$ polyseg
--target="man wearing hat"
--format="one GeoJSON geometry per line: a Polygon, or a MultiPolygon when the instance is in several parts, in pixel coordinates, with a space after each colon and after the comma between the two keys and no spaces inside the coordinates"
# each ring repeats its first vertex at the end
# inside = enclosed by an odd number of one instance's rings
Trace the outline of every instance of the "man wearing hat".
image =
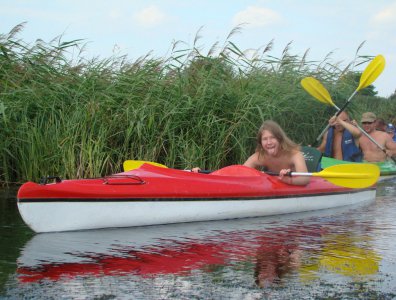
{"type": "Polygon", "coordinates": [[[362,135],[359,140],[359,144],[361,149],[363,153],[363,160],[370,162],[378,162],[385,161],[388,156],[390,157],[396,153],[396,143],[392,139],[390,135],[385,132],[376,130],[376,122],[377,116],[372,112],[366,112],[362,114],[361,123],[362,127],[368,135],[380,145],[385,151],[382,150],[366,136],[362,135]]]}

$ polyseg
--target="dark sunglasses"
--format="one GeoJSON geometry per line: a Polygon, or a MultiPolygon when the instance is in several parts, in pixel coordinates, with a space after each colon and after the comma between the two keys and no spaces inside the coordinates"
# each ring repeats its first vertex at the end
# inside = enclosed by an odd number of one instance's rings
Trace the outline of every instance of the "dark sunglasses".
{"type": "Polygon", "coordinates": [[[369,125],[375,123],[373,122],[362,122],[363,125],[369,125]]]}

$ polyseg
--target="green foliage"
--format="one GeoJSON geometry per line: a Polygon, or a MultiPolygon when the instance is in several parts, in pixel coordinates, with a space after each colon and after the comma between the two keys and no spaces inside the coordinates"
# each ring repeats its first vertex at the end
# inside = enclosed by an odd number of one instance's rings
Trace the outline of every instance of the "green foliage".
{"type": "MultiPolygon", "coordinates": [[[[176,43],[169,57],[158,59],[148,55],[131,62],[125,57],[86,60],[80,55],[72,59],[69,54],[85,47],[80,40],[65,42],[57,40],[47,44],[40,40],[30,46],[15,38],[24,25],[20,24],[7,35],[0,35],[0,124],[0,180],[4,183],[35,181],[45,175],[58,175],[65,178],[95,177],[121,171],[122,162],[127,159],[153,160],[176,168],[190,168],[194,166],[210,169],[215,169],[232,164],[242,163],[254,149],[256,131],[265,119],[273,119],[281,124],[292,139],[301,144],[311,144],[335,111],[315,100],[301,88],[300,81],[307,76],[313,76],[322,81],[329,90],[338,105],[342,105],[356,87],[357,74],[348,67],[343,69],[329,62],[329,56],[320,62],[306,60],[308,51],[301,57],[290,54],[291,43],[287,45],[280,58],[271,57],[272,41],[264,48],[248,54],[242,51],[230,40],[238,28],[232,31],[221,49],[215,44],[205,56],[197,46],[198,36],[192,47],[180,48],[183,43],[176,43]]],[[[358,113],[369,109],[384,115],[394,108],[393,102],[375,97],[373,93],[360,94],[355,102],[360,104],[352,108],[358,113]]]]}
{"type": "MultiPolygon", "coordinates": [[[[349,72],[343,76],[340,81],[342,81],[346,82],[346,85],[349,86],[358,86],[362,73],[360,72],[349,72]]],[[[376,96],[378,93],[375,89],[374,85],[370,85],[360,91],[359,92],[360,95],[367,96],[376,96]]]]}

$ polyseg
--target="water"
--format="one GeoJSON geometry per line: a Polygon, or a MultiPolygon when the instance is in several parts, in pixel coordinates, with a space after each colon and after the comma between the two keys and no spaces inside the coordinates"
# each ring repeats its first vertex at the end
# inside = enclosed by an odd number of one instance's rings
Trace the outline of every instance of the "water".
{"type": "Polygon", "coordinates": [[[15,202],[15,190],[4,190],[0,192],[0,298],[11,299],[396,299],[396,180],[379,184],[375,203],[352,207],[272,217],[119,229],[40,234],[34,234],[20,219],[15,202]]]}

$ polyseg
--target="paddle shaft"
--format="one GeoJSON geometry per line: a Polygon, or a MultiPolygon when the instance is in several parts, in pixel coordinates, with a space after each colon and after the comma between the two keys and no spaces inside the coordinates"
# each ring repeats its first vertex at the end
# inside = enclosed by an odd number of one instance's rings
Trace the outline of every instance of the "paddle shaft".
{"type": "MultiPolygon", "coordinates": [[[[355,178],[353,179],[360,178],[367,178],[367,174],[358,174],[354,173],[348,174],[350,173],[337,172],[333,172],[322,176],[325,178],[355,178]]],[[[285,175],[291,177],[295,176],[299,176],[322,177],[318,175],[321,172],[316,173],[308,172],[290,172],[285,175]]],[[[263,172],[265,173],[272,176],[278,176],[279,174],[280,173],[272,172],[263,172]]]]}
{"type": "Polygon", "coordinates": [[[291,171],[290,176],[313,176],[327,178],[348,178],[355,179],[364,178],[368,178],[368,175],[366,174],[349,173],[337,172],[333,172],[329,173],[324,176],[320,176],[320,172],[318,173],[310,173],[296,172],[292,172],[291,171]]]}
{"type": "MultiPolygon", "coordinates": [[[[319,173],[303,172],[290,172],[284,175],[287,176],[291,177],[295,176],[316,176],[314,175],[319,173]]],[[[279,176],[279,173],[277,172],[267,171],[262,172],[271,176],[279,176]]],[[[333,173],[336,175],[332,176],[325,176],[328,177],[345,177],[345,174],[341,173],[343,172],[339,172],[337,173],[333,173]]],[[[208,170],[199,170],[198,173],[209,174],[213,172],[214,171],[208,170]]],[[[352,176],[351,178],[353,178],[352,176]]]]}
{"type": "MultiPolygon", "coordinates": [[[[342,107],[343,108],[337,108],[339,107],[335,106],[338,110],[336,114],[335,113],[335,117],[339,116],[343,110],[347,107],[350,102],[352,98],[358,91],[359,90],[355,90],[353,93],[342,107]]],[[[328,123],[327,125],[317,138],[316,140],[319,142],[322,138],[325,133],[329,129],[330,125],[328,123]]]]}
{"type": "MultiPolygon", "coordinates": [[[[349,178],[353,179],[366,178],[371,174],[348,173],[347,173],[341,171],[337,172],[329,172],[323,175],[319,172],[314,172],[316,173],[310,172],[290,172],[284,175],[291,177],[296,176],[322,177],[325,178],[349,178]]],[[[276,172],[266,171],[263,173],[273,176],[279,176],[279,173],[276,172]]]]}

